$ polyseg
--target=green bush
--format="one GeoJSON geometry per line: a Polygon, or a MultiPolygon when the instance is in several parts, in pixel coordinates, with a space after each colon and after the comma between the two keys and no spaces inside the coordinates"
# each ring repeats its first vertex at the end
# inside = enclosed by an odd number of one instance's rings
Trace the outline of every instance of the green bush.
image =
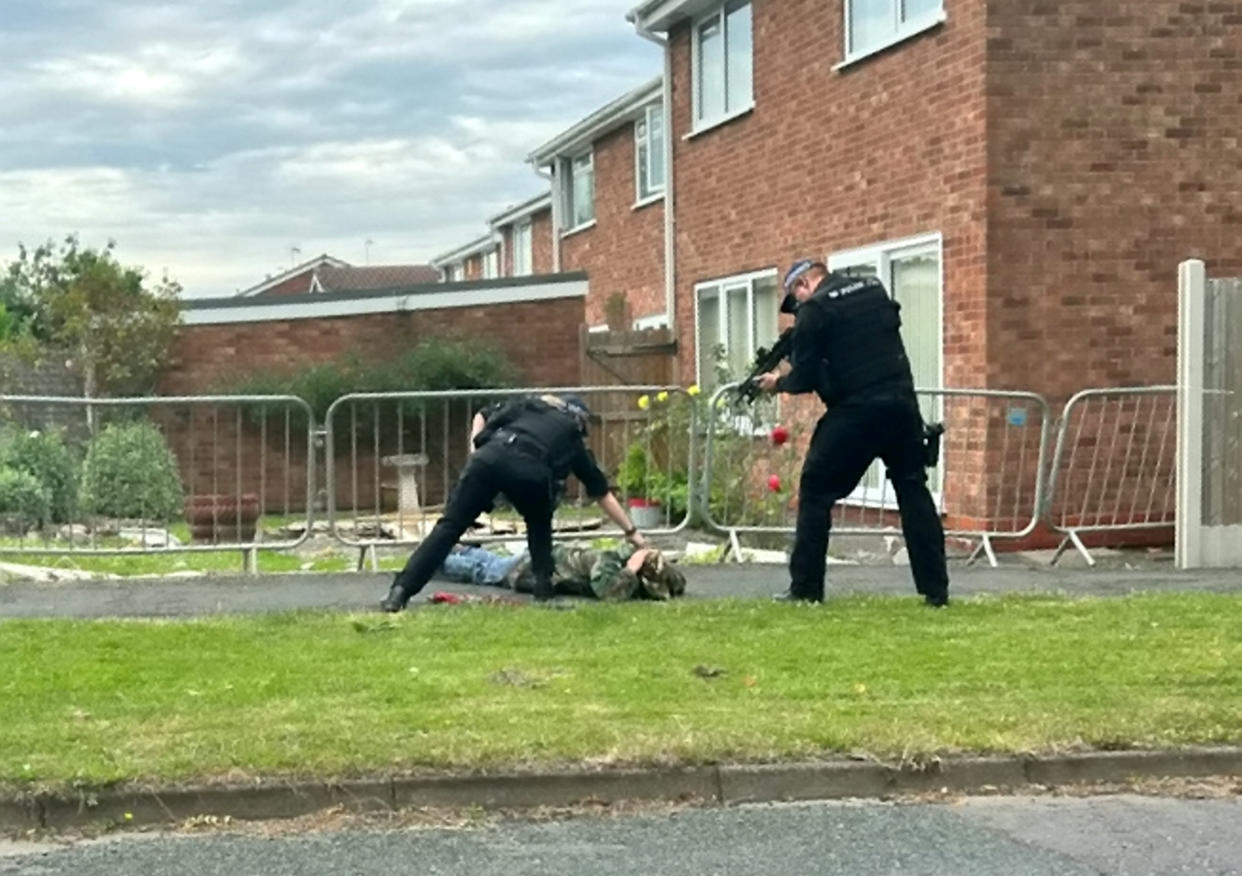
{"type": "Polygon", "coordinates": [[[22,534],[48,520],[48,496],[40,482],[30,473],[6,467],[0,467],[0,529],[22,534]]]}
{"type": "Polygon", "coordinates": [[[88,449],[82,471],[82,506],[87,512],[109,517],[166,521],[179,516],[183,505],[183,496],[176,460],[161,432],[149,423],[138,422],[129,424],[108,426],[93,439],[88,449]]]}
{"type": "Polygon", "coordinates": [[[79,474],[78,467],[70,451],[59,434],[55,432],[25,432],[12,431],[0,438],[0,466],[28,473],[37,480],[48,497],[51,522],[63,523],[71,521],[77,498],[79,474]]]}
{"type": "MultiPolygon", "coordinates": [[[[358,351],[350,352],[331,362],[308,365],[287,372],[276,372],[266,369],[235,376],[214,387],[220,393],[247,395],[291,395],[304,399],[310,406],[318,423],[323,423],[328,409],[335,400],[349,393],[432,391],[499,388],[513,385],[517,376],[516,369],[503,353],[479,344],[454,339],[429,338],[397,358],[379,363],[368,363],[358,351]]],[[[416,413],[417,406],[407,406],[407,413],[416,413]]],[[[252,406],[251,413],[257,416],[258,408],[252,406]]],[[[269,407],[268,416],[276,412],[269,407]]]]}

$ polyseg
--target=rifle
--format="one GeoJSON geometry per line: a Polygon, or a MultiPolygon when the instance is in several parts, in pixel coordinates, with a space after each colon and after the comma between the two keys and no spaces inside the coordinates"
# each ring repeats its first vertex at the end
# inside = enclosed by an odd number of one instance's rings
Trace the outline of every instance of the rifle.
{"type": "Polygon", "coordinates": [[[782,360],[789,356],[792,344],[793,327],[789,327],[782,332],[771,348],[759,348],[756,353],[756,358],[747,376],[734,390],[735,399],[750,404],[754,402],[760,391],[757,381],[758,377],[777,368],[782,360]]]}

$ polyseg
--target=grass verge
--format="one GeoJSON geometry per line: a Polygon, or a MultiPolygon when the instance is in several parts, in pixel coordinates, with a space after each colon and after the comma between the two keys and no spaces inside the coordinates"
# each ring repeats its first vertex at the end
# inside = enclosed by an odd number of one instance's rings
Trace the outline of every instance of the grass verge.
{"type": "Polygon", "coordinates": [[[174,621],[17,620],[0,623],[0,786],[61,788],[128,780],[164,782],[246,776],[340,776],[419,768],[517,767],[568,762],[627,763],[769,760],[850,752],[886,757],[963,752],[994,753],[1242,742],[1242,596],[1162,593],[1104,600],[1037,597],[979,598],[937,613],[904,598],[840,598],[823,607],[775,605],[754,601],[582,605],[572,612],[482,605],[432,608],[394,617],[303,613],[174,621]]]}

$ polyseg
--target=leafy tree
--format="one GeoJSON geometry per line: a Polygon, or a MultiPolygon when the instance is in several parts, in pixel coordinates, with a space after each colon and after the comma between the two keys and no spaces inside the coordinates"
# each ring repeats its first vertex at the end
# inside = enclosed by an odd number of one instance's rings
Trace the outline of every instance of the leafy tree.
{"type": "Polygon", "coordinates": [[[19,255],[0,279],[0,302],[6,310],[11,334],[28,334],[44,346],[69,350],[72,364],[82,377],[87,397],[147,394],[153,390],[165,355],[173,339],[180,317],[179,284],[166,277],[149,287],[143,269],[122,266],[114,256],[115,243],[110,241],[103,249],[82,248],[76,236],[68,236],[57,250],[51,241],[32,250],[19,245],[19,255]]]}

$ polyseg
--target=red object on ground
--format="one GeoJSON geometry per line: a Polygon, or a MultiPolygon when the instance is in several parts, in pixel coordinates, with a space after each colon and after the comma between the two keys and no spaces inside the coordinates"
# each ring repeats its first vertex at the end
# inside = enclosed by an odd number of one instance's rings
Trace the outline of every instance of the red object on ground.
{"type": "Polygon", "coordinates": [[[789,436],[789,432],[784,426],[776,425],[771,432],[771,440],[776,446],[780,446],[787,442],[789,436]]]}
{"type": "Polygon", "coordinates": [[[773,474],[768,478],[768,486],[770,491],[775,492],[779,492],[781,489],[781,480],[779,475],[773,474]]]}
{"type": "Polygon", "coordinates": [[[430,598],[429,602],[436,603],[459,604],[465,601],[461,596],[444,591],[436,591],[430,598]]]}

